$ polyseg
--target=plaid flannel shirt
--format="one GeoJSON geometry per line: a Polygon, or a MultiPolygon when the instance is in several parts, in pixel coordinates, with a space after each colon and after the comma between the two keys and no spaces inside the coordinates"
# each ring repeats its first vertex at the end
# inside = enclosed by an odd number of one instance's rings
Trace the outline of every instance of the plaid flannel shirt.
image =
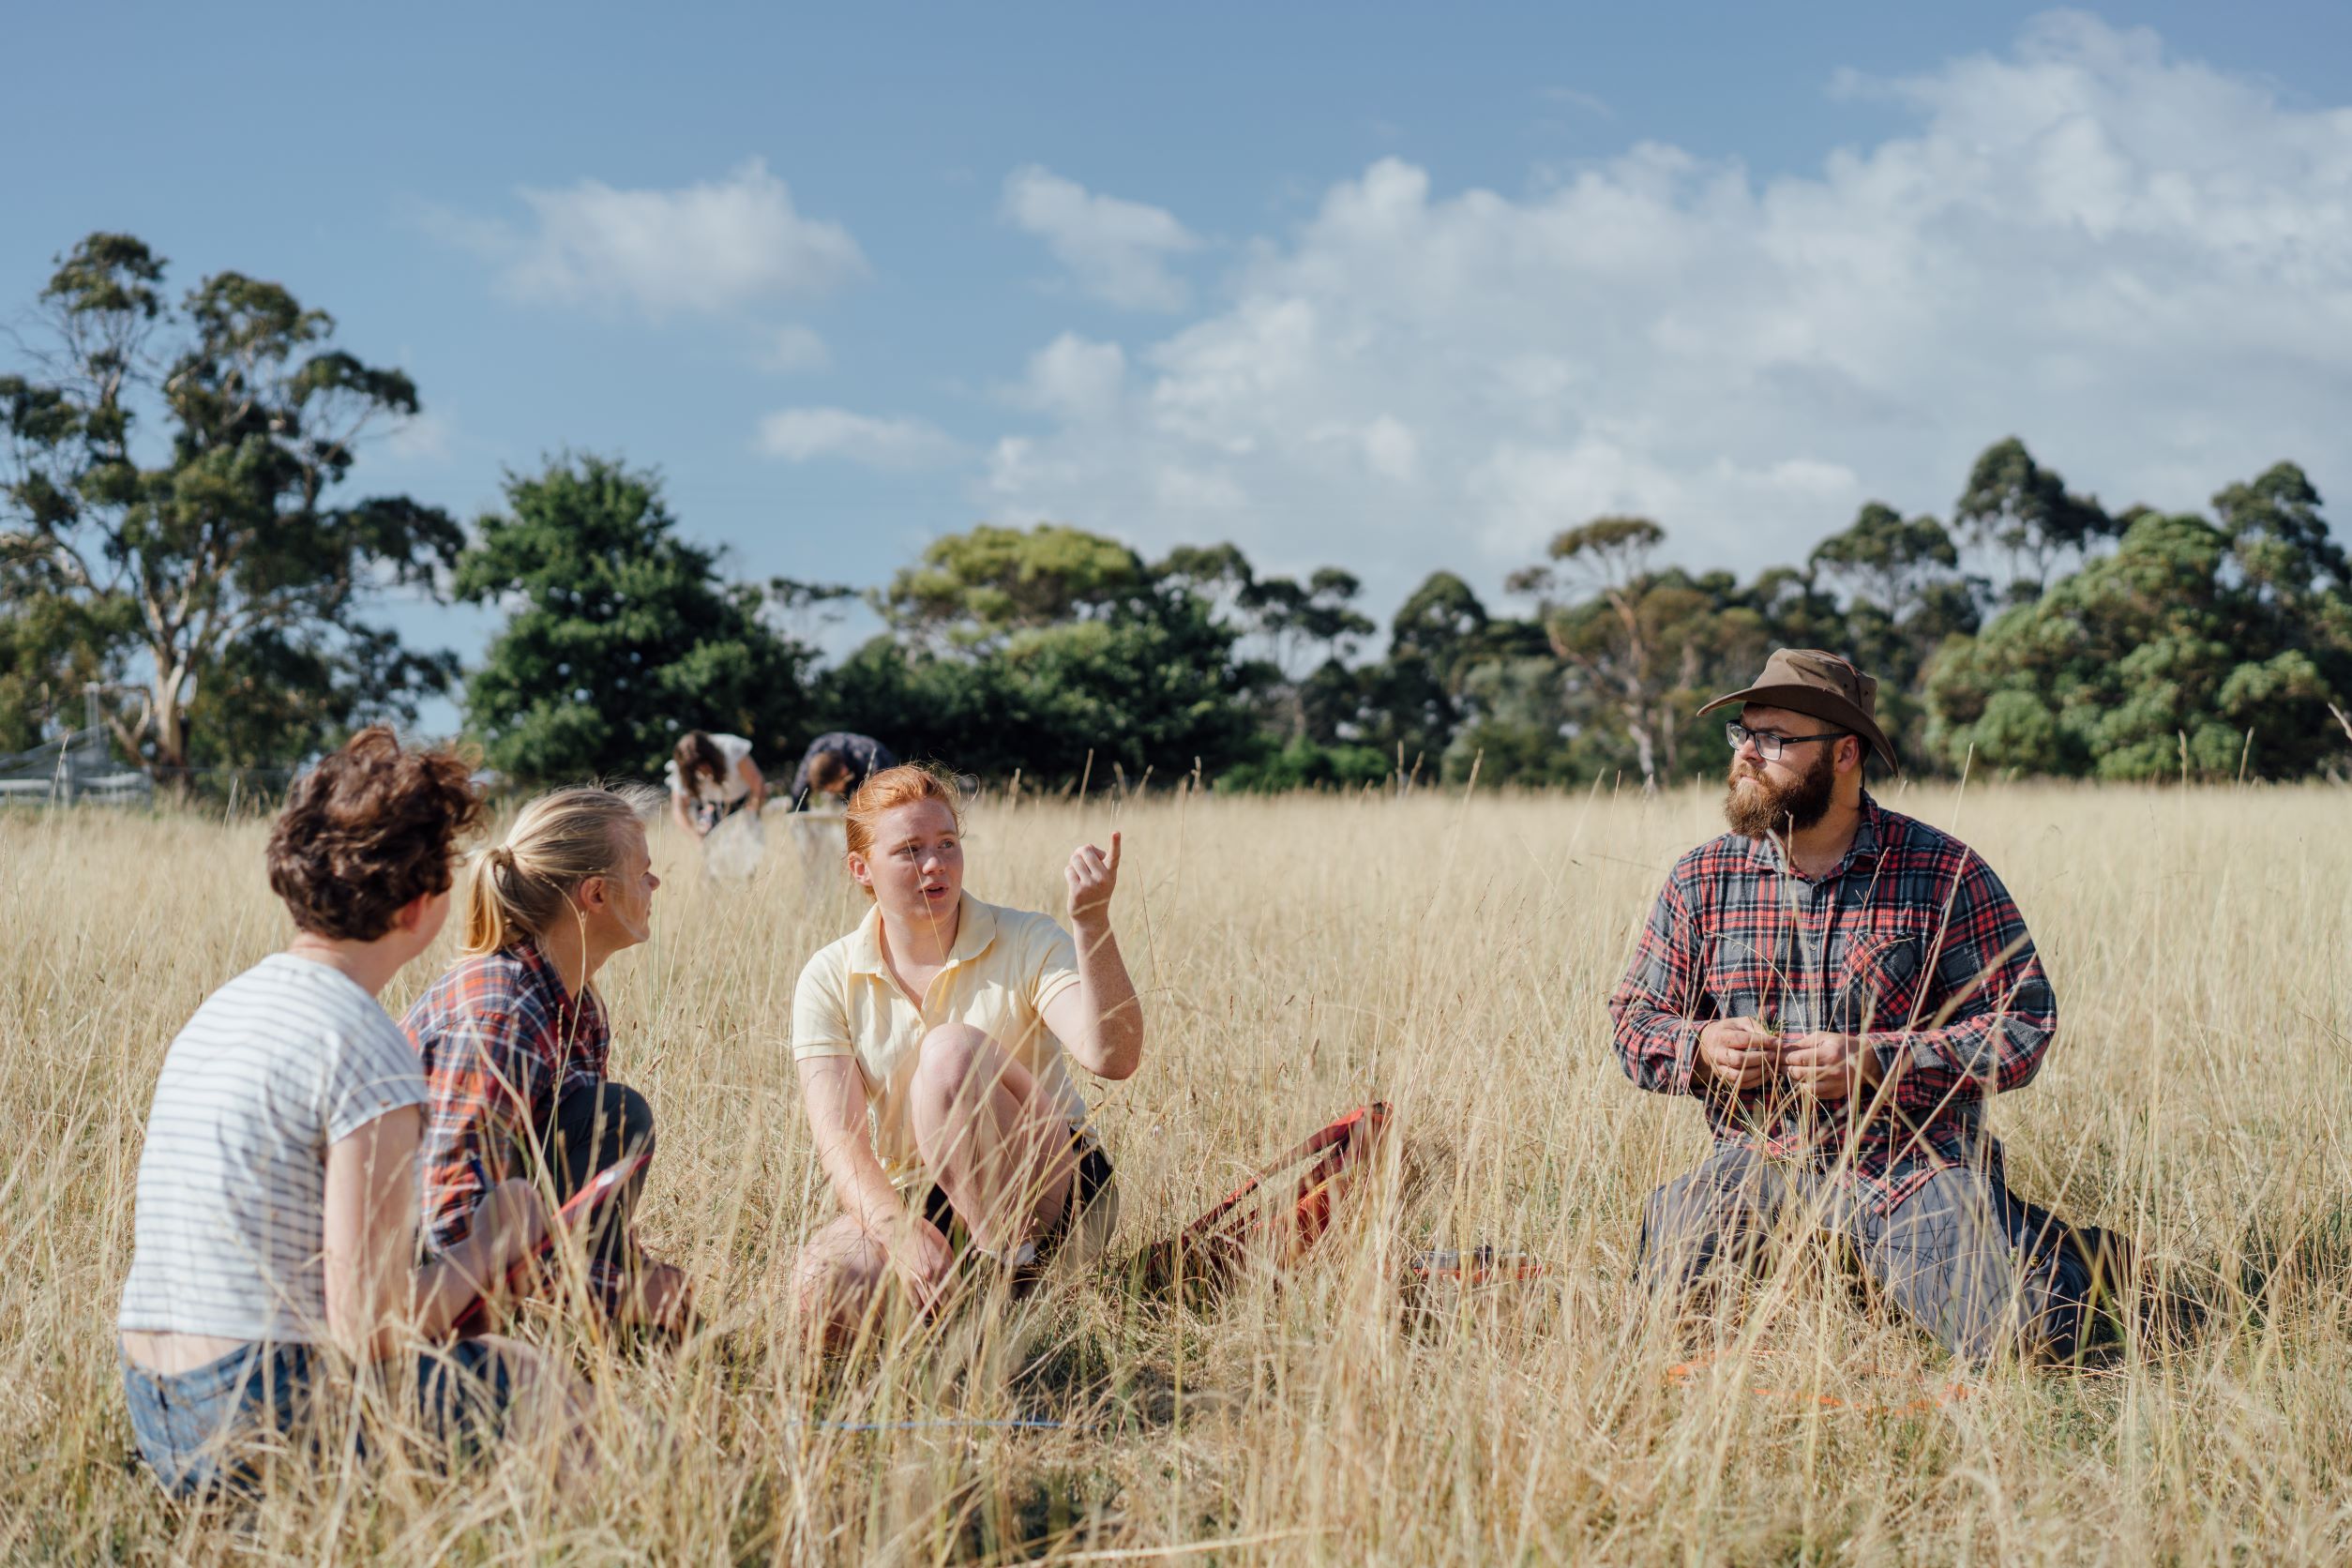
{"type": "Polygon", "coordinates": [[[1981,858],[1951,836],[1881,807],[1865,792],[1858,832],[1847,854],[1828,875],[1809,881],[1785,867],[1778,845],[1728,834],[1690,852],[1677,864],[1654,906],[1629,970],[1608,1003],[1625,1073],[1646,1091],[1702,1095],[1714,1138],[1860,1182],[1881,1213],[1892,1210],[1941,1168],[1976,1165],[1999,1174],[1999,1145],[1984,1130],[1984,1100],[2031,1081],[2057,1030],[2056,1001],[2022,918],[2003,885],[1981,858]],[[1708,1020],[1750,1016],[1788,1036],[1822,1030],[1859,1033],[1876,1055],[1883,1081],[1843,1101],[1816,1105],[1775,1078],[1738,1093],[1694,1076],[1698,1034],[1708,1020]]]}
{"type": "Polygon", "coordinates": [[[593,990],[573,1003],[553,966],[532,942],[462,959],[430,988],[407,1013],[402,1025],[421,1057],[430,1097],[420,1164],[424,1239],[434,1251],[454,1244],[469,1233],[473,1208],[490,1186],[512,1174],[516,1151],[537,1140],[560,1093],[602,1082],[606,1076],[611,1036],[605,1014],[593,990]]]}

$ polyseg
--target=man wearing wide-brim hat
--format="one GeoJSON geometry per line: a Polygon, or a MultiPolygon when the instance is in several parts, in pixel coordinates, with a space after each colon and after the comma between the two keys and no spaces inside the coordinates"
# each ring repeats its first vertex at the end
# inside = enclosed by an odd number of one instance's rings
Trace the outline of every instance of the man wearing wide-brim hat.
{"type": "Polygon", "coordinates": [[[2079,1348],[2095,1259],[2008,1190],[1998,1143],[1984,1128],[1987,1099],[2031,1081],[2057,1029],[2056,1001],[2017,908],[1985,862],[1949,835],[1881,807],[1865,789],[1866,769],[1900,765],[1875,713],[1877,682],[1833,653],[1776,650],[1755,683],[1699,710],[1738,707],[1726,731],[1733,751],[1724,808],[1731,831],[1683,855],[1658,898],[1627,974],[1610,1001],[1617,1051],[1640,1088],[1701,1099],[1716,1141],[1707,1160],[1649,1199],[1641,1235],[1641,1274],[1658,1294],[1686,1306],[1720,1267],[1752,1264],[1766,1232],[1826,1228],[1844,1233],[1884,1292],[1954,1353],[1979,1362],[2007,1348],[2062,1360],[2079,1348]]]}

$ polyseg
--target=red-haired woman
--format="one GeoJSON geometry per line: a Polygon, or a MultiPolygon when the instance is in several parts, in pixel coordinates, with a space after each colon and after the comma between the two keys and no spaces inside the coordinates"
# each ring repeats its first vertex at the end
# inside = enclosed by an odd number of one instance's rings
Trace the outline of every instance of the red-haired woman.
{"type": "Polygon", "coordinates": [[[953,1233],[1025,1280],[1074,1234],[1091,1250],[1105,1243],[1118,1213],[1110,1164],[1092,1131],[1068,1060],[1107,1079],[1125,1079],[1140,1064],[1143,1016],[1109,922],[1121,852],[1117,833],[1107,854],[1090,843],[1074,852],[1065,868],[1070,930],[1048,915],[991,906],[967,894],[959,796],[951,783],[911,764],[875,773],[852,799],[846,822],[848,872],[874,901],[862,925],[809,959],[797,984],[792,1045],[816,1147],[842,1214],[808,1242],[796,1263],[794,1287],[802,1306],[837,1332],[864,1321],[893,1278],[926,1310],[936,1304],[957,1257],[953,1233]]]}

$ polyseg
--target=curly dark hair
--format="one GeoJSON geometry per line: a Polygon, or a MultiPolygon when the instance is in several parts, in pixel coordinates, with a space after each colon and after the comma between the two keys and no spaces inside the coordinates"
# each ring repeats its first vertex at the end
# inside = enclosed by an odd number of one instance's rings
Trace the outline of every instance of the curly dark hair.
{"type": "Polygon", "coordinates": [[[447,750],[403,749],[389,728],[366,728],[294,783],[271,832],[266,857],[271,888],[283,899],[300,930],[333,939],[369,942],[386,934],[397,912],[413,899],[450,888],[455,840],[477,827],[485,811],[464,759],[447,750]]]}

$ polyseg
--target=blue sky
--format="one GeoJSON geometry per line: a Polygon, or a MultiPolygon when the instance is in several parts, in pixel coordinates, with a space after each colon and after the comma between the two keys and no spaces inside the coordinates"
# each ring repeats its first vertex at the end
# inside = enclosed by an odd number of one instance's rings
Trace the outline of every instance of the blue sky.
{"type": "MultiPolygon", "coordinates": [[[[2343,7],[1807,8],[1800,19],[1751,7],[850,7],[765,10],[584,6],[374,8],[58,7],[14,19],[0,302],[29,303],[55,253],[95,227],[134,231],[172,258],[177,286],[226,266],[277,279],[339,319],[345,347],[411,371],[428,416],[370,450],[361,477],[472,516],[495,503],[500,472],[568,445],[659,467],[685,530],[727,548],[732,570],[874,584],[942,529],[1048,516],[1124,535],[1144,549],[1231,537],[1268,569],[1348,565],[1382,612],[1430,567],[1455,565],[1489,591],[1555,529],[1606,509],[1657,515],[1682,558],[1746,568],[1799,556],[1869,498],[1944,511],[1974,450],[2011,431],[2103,498],[2192,506],[2221,483],[2292,455],[2331,493],[2352,479],[2339,448],[2352,393],[2352,29],[2343,7]]],[[[487,617],[403,604],[395,615],[418,639],[478,650],[487,617]]]]}

